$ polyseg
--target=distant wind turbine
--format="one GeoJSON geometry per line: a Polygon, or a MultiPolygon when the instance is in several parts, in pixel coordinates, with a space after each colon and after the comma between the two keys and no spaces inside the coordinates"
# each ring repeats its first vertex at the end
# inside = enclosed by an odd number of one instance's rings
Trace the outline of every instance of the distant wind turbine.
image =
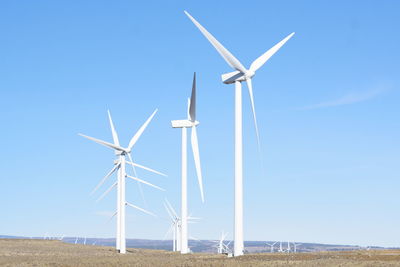
{"type": "MultiPolygon", "coordinates": [[[[164,241],[168,234],[172,232],[173,236],[173,251],[181,251],[181,219],[177,214],[175,210],[167,199],[165,199],[164,206],[169,216],[171,221],[171,225],[164,237],[164,241]]],[[[188,223],[196,223],[199,218],[197,217],[193,217],[190,215],[186,218],[188,218],[188,223]]]]}
{"type": "Polygon", "coordinates": [[[241,83],[246,80],[251,103],[253,116],[256,132],[259,152],[260,150],[260,145],[258,129],[256,117],[252,85],[252,78],[255,74],[257,70],[263,66],[294,34],[294,32],[289,35],[262,55],[251,64],[249,69],[246,69],[239,60],[235,57],[212,35],[197,21],[186,11],[184,12],[195,25],[214,47],[223,58],[235,71],[222,75],[222,81],[226,84],[235,84],[235,194],[234,235],[234,256],[238,256],[243,255],[244,251],[243,226],[243,175],[242,148],[243,144],[242,139],[242,88],[241,83]]]}
{"type": "Polygon", "coordinates": [[[219,254],[226,254],[230,253],[229,246],[229,244],[232,242],[228,242],[228,244],[226,244],[224,243],[226,236],[227,238],[228,233],[226,233],[223,231],[222,231],[220,239],[213,242],[217,242],[216,246],[218,255],[219,254]]]}
{"type": "Polygon", "coordinates": [[[302,245],[300,244],[293,243],[294,247],[294,253],[298,252],[297,251],[297,247],[302,245]]]}
{"type": "Polygon", "coordinates": [[[273,253],[274,251],[274,245],[279,242],[277,242],[277,241],[273,243],[272,244],[268,243],[265,244],[270,246],[270,252],[273,253]]]}
{"type": "Polygon", "coordinates": [[[173,238],[173,251],[181,251],[181,237],[180,239],[181,233],[181,220],[172,206],[167,199],[166,199],[164,203],[164,206],[171,220],[171,225],[166,234],[165,237],[172,231],[173,238]]]}
{"type": "Polygon", "coordinates": [[[284,252],[282,245],[282,241],[279,242],[280,244],[278,252],[284,252]]]}

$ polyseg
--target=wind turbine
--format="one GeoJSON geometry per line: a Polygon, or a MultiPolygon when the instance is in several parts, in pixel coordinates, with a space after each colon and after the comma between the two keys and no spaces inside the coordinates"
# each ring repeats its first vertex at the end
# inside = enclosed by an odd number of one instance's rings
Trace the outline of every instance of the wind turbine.
{"type": "Polygon", "coordinates": [[[300,244],[293,243],[294,247],[294,253],[298,252],[297,251],[297,247],[302,245],[300,244]]]}
{"type": "Polygon", "coordinates": [[[280,241],[280,244],[278,252],[284,252],[282,245],[282,241],[280,241]]]}
{"type": "Polygon", "coordinates": [[[181,253],[184,254],[189,253],[188,240],[188,232],[187,199],[187,128],[192,128],[191,135],[191,142],[196,170],[201,196],[202,201],[204,204],[204,198],[200,160],[198,142],[196,127],[199,123],[196,119],[196,75],[194,72],[191,97],[188,101],[188,118],[184,120],[175,120],[171,121],[173,128],[182,128],[182,166],[181,173],[182,171],[181,192],[181,253]]]}
{"type": "Polygon", "coordinates": [[[272,244],[268,243],[265,244],[268,245],[270,246],[270,252],[273,253],[274,251],[274,246],[277,242],[277,241],[273,243],[272,244]]]}
{"type": "Polygon", "coordinates": [[[234,256],[238,256],[243,255],[244,251],[243,228],[243,171],[242,148],[243,144],[242,139],[242,89],[241,82],[246,81],[250,98],[259,151],[260,151],[260,146],[258,129],[255,110],[252,85],[252,78],[258,69],[262,67],[270,57],[274,54],[294,35],[294,32],[289,35],[266,52],[258,58],[251,64],[249,69],[245,68],[240,61],[236,58],[198,22],[191,16],[188,12],[184,11],[189,18],[230,66],[236,70],[233,72],[227,73],[222,75],[222,81],[226,84],[235,84],[235,194],[234,192],[235,199],[234,244],[234,256]]]}
{"type": "MultiPolygon", "coordinates": [[[[164,241],[166,237],[172,230],[173,236],[173,251],[181,251],[181,219],[177,214],[175,210],[172,206],[167,199],[165,199],[164,206],[171,220],[171,225],[167,232],[166,233],[164,239],[164,241]]],[[[199,218],[197,217],[193,217],[190,215],[186,218],[188,218],[188,223],[196,223],[199,218]]]]}
{"type": "Polygon", "coordinates": [[[165,176],[164,174],[133,162],[131,154],[132,149],[158,110],[156,109],[152,114],[140,128],[132,138],[126,148],[120,146],[118,135],[113,124],[110,112],[108,112],[109,120],[114,143],[110,143],[99,139],[80,134],[78,134],[97,143],[107,147],[113,149],[118,159],[114,161],[114,166],[110,172],[105,176],[95,188],[92,193],[98,189],[116,170],[117,172],[117,181],[108,188],[98,200],[102,199],[106,195],[115,187],[117,187],[117,210],[112,217],[117,215],[116,249],[121,253],[126,253],[125,220],[125,207],[128,206],[132,207],[150,215],[155,216],[154,214],[126,201],[125,194],[125,181],[126,177],[163,191],[165,190],[148,182],[147,182],[136,177],[136,172],[134,167],[138,167],[157,174],[165,176]],[[135,176],[131,176],[126,173],[126,164],[132,165],[135,176]],[[130,160],[125,160],[127,156],[130,160]]]}
{"type": "Polygon", "coordinates": [[[180,237],[181,231],[181,220],[167,199],[166,201],[165,199],[164,206],[172,222],[170,227],[167,232],[165,236],[167,236],[172,230],[173,236],[173,251],[181,251],[181,247],[180,243],[181,243],[180,237]]]}
{"type": "Polygon", "coordinates": [[[223,231],[222,230],[221,236],[219,240],[213,242],[217,242],[216,246],[218,255],[219,254],[224,254],[224,253],[228,254],[229,252],[229,246],[230,242],[227,244],[224,243],[226,237],[228,233],[226,233],[223,231]]]}

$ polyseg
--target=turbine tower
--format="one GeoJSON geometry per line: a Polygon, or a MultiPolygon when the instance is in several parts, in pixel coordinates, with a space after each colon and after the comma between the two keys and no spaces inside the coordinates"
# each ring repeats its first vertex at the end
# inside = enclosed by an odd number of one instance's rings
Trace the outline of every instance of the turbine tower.
{"type": "Polygon", "coordinates": [[[196,75],[194,72],[191,97],[188,101],[188,118],[184,120],[175,120],[171,121],[173,128],[182,128],[182,166],[181,173],[182,171],[181,192],[181,253],[184,254],[191,252],[188,247],[188,226],[187,203],[187,128],[192,128],[191,135],[191,145],[192,147],[195,165],[202,201],[204,204],[204,198],[200,160],[198,142],[196,127],[199,123],[196,119],[196,75]]]}
{"type": "Polygon", "coordinates": [[[243,171],[242,148],[243,144],[242,139],[242,82],[246,81],[250,98],[259,151],[260,151],[260,146],[258,129],[256,117],[252,86],[252,78],[257,70],[263,66],[267,60],[281,48],[294,34],[294,32],[289,35],[262,55],[253,62],[248,70],[246,69],[237,58],[236,58],[198,22],[191,16],[188,12],[184,11],[189,18],[230,66],[236,70],[233,72],[227,73],[222,75],[222,81],[226,84],[235,84],[235,190],[234,197],[235,201],[234,228],[234,256],[238,256],[243,255],[244,251],[243,226],[243,171]]]}
{"type": "Polygon", "coordinates": [[[92,194],[117,170],[117,181],[108,188],[101,196],[98,201],[102,199],[106,195],[115,187],[117,187],[117,210],[112,217],[117,215],[116,248],[120,253],[126,253],[125,220],[125,207],[129,206],[151,215],[154,216],[156,215],[126,201],[125,190],[125,182],[127,177],[136,181],[163,191],[165,190],[148,182],[147,182],[136,177],[136,172],[134,167],[138,167],[157,174],[167,176],[159,172],[133,162],[131,154],[132,149],[158,110],[156,109],[143,125],[139,129],[130,141],[128,147],[124,148],[120,146],[118,135],[113,124],[110,112],[108,112],[109,120],[114,143],[111,143],[95,138],[81,134],[79,135],[114,150],[117,158],[114,162],[114,166],[110,172],[102,179],[92,192],[92,194]],[[131,165],[135,174],[132,176],[128,175],[126,171],[126,164],[131,165]],[[127,156],[129,160],[126,159],[127,156]]]}

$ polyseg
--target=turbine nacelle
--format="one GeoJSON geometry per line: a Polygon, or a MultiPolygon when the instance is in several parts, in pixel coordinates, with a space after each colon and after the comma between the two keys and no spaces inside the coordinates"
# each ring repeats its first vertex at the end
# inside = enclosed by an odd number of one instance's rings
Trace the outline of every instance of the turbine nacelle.
{"type": "Polygon", "coordinates": [[[235,71],[223,74],[221,76],[223,83],[227,84],[231,84],[237,82],[235,81],[239,81],[242,82],[252,78],[255,74],[255,72],[250,70],[249,69],[246,73],[240,72],[242,71],[235,71]]]}
{"type": "Polygon", "coordinates": [[[171,123],[173,128],[191,128],[198,125],[199,123],[198,121],[184,120],[172,120],[171,123]]]}

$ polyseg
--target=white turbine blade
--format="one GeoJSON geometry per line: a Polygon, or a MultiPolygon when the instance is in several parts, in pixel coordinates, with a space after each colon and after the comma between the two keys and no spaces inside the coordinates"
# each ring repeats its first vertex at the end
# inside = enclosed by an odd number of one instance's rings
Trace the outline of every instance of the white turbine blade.
{"type": "Polygon", "coordinates": [[[128,175],[126,176],[132,179],[145,184],[160,190],[162,191],[166,191],[164,189],[150,183],[140,179],[139,178],[128,175]]]}
{"type": "Polygon", "coordinates": [[[109,109],[108,112],[109,121],[112,133],[113,139],[115,145],[120,146],[120,145],[117,133],[114,126],[111,116],[109,109]]]}
{"type": "Polygon", "coordinates": [[[98,202],[106,196],[113,188],[117,185],[118,181],[116,182],[109,187],[100,197],[96,202],[98,202]]]}
{"type": "Polygon", "coordinates": [[[133,166],[149,171],[159,175],[167,177],[167,175],[152,169],[136,163],[129,161],[127,161],[125,162],[133,166]]]}
{"type": "MultiPolygon", "coordinates": [[[[147,209],[147,203],[145,198],[144,195],[143,191],[142,186],[138,181],[137,183],[141,196],[142,200],[146,207],[147,209]]],[[[137,175],[136,170],[134,165],[131,165],[133,170],[134,176],[136,177],[137,175]]],[[[130,161],[133,162],[132,158],[130,153],[127,153],[128,156],[130,161]]]]}
{"type": "Polygon", "coordinates": [[[256,133],[258,146],[259,152],[260,154],[261,152],[260,141],[258,127],[256,116],[254,100],[252,85],[252,81],[251,78],[246,80],[248,89],[251,102],[253,116],[256,133]]]}
{"type": "Polygon", "coordinates": [[[174,221],[175,218],[167,206],[166,203],[163,203],[166,210],[172,221],[174,221]]]}
{"type": "Polygon", "coordinates": [[[126,202],[126,206],[127,205],[143,212],[152,216],[157,217],[156,215],[151,212],[148,211],[144,209],[130,203],[126,202]]]}
{"type": "Polygon", "coordinates": [[[105,141],[82,134],[79,133],[78,135],[79,135],[95,142],[104,146],[120,151],[126,151],[125,149],[117,145],[115,145],[105,141]]]}
{"type": "Polygon", "coordinates": [[[250,71],[254,71],[253,72],[257,71],[260,67],[264,65],[269,58],[271,57],[285,44],[295,33],[293,32],[277,44],[271,48],[266,52],[258,58],[252,63],[250,67],[250,71]]]}
{"type": "Polygon", "coordinates": [[[172,230],[173,232],[174,225],[171,225],[168,230],[164,236],[162,240],[165,240],[167,237],[171,232],[172,230]]]}
{"type": "Polygon", "coordinates": [[[219,41],[215,39],[215,37],[210,34],[204,27],[191,16],[188,12],[184,11],[185,13],[189,18],[197,27],[208,40],[231,67],[243,73],[247,72],[246,68],[241,64],[239,60],[232,55],[219,41]]]}
{"type": "Polygon", "coordinates": [[[201,168],[199,151],[198,140],[197,135],[196,126],[193,126],[192,129],[191,138],[191,142],[193,153],[195,164],[198,181],[199,186],[201,195],[202,202],[204,203],[204,196],[202,179],[202,175],[201,168]]]}
{"type": "Polygon", "coordinates": [[[115,216],[118,212],[117,210],[107,221],[107,223],[109,222],[114,218],[112,217],[116,217],[115,216]]]}
{"type": "Polygon", "coordinates": [[[194,73],[193,80],[191,96],[189,104],[189,118],[193,123],[196,119],[196,73],[194,73]]]}
{"type": "Polygon", "coordinates": [[[169,201],[166,199],[165,200],[165,201],[168,206],[170,210],[171,212],[172,210],[172,212],[175,217],[175,218],[179,218],[176,212],[173,208],[169,201]]]}
{"type": "Polygon", "coordinates": [[[96,190],[97,191],[100,187],[114,172],[118,168],[120,164],[116,164],[112,169],[99,183],[93,190],[91,193],[92,196],[96,190]]]}
{"type": "Polygon", "coordinates": [[[225,240],[226,236],[227,238],[228,233],[224,233],[223,236],[223,238],[221,239],[225,240]]]}
{"type": "Polygon", "coordinates": [[[140,137],[145,129],[148,125],[158,110],[157,108],[147,120],[139,129],[130,141],[127,150],[130,152],[132,148],[137,141],[140,137]]]}

